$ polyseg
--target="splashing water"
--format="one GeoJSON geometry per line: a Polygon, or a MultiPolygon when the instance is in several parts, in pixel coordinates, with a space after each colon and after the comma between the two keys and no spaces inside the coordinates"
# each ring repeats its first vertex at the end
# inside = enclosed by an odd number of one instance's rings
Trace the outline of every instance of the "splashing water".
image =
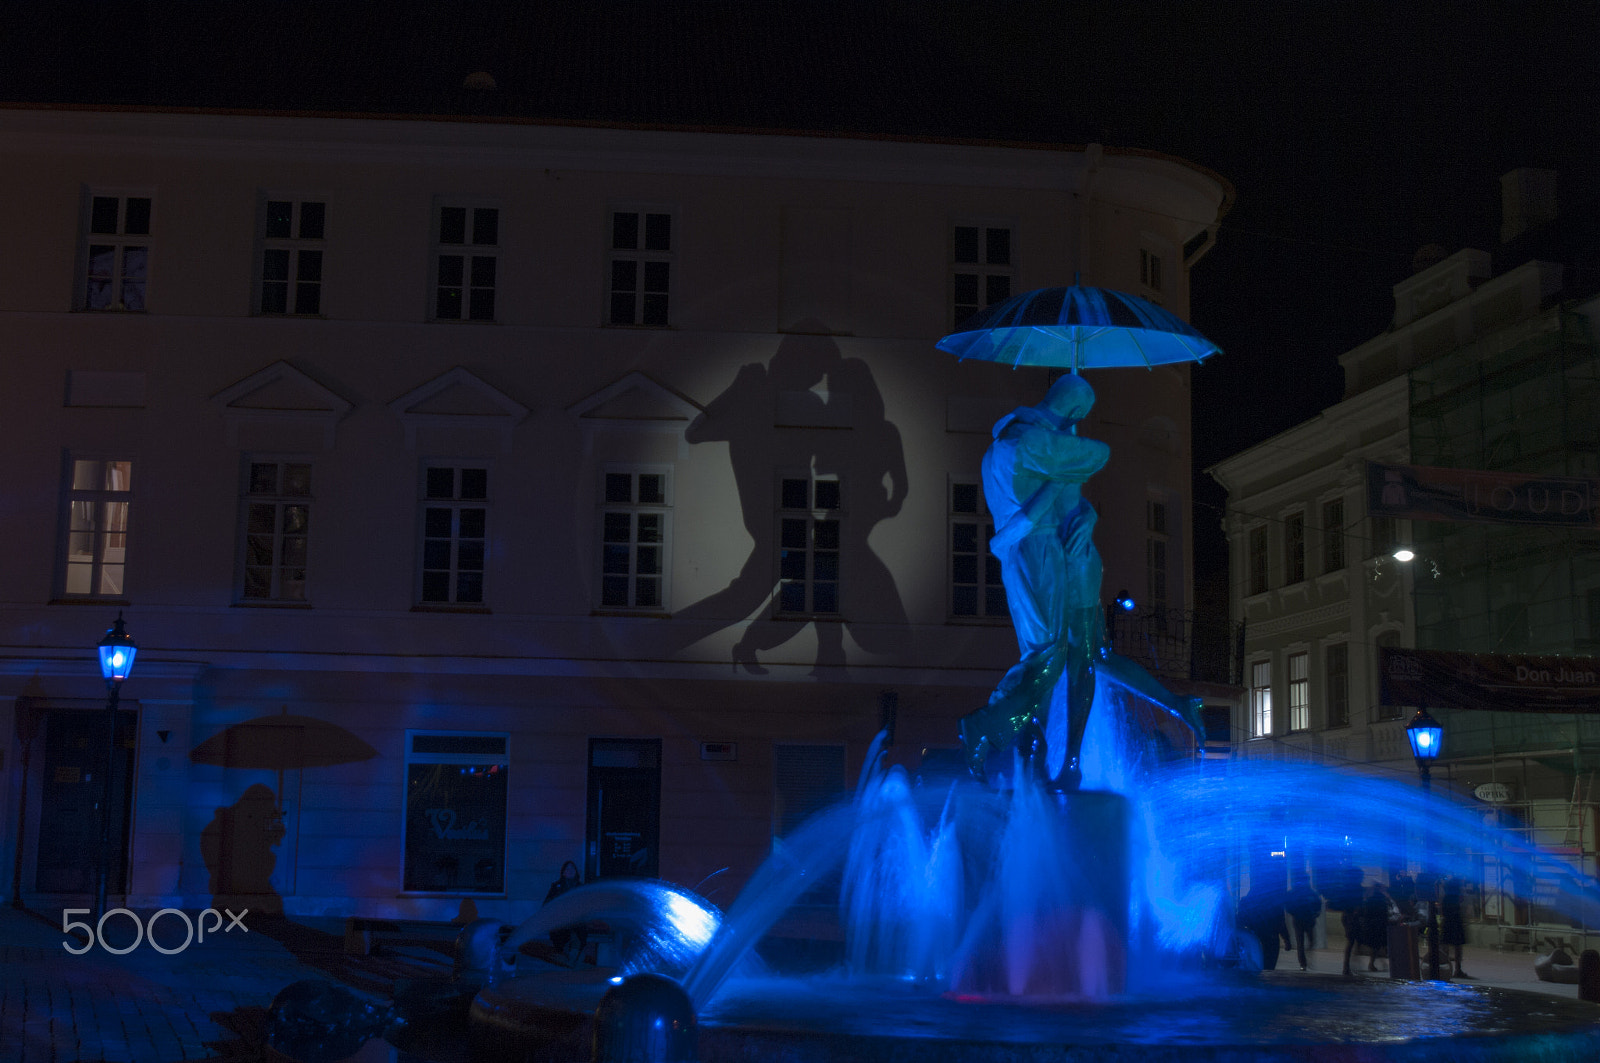
{"type": "Polygon", "coordinates": [[[543,938],[554,930],[599,921],[609,924],[619,940],[620,961],[618,974],[622,976],[647,971],[681,977],[707,949],[722,920],[715,907],[687,890],[661,881],[610,879],[593,882],[558,896],[518,927],[501,947],[503,953],[512,956],[523,943],[543,938]]]}

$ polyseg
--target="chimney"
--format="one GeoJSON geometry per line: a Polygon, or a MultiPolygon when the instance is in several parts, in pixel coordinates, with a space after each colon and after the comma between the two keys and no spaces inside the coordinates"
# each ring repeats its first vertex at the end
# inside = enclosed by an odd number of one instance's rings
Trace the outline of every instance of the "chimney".
{"type": "Polygon", "coordinates": [[[1502,189],[1502,222],[1500,239],[1503,244],[1557,217],[1557,171],[1524,167],[1511,171],[1500,178],[1502,189]]]}

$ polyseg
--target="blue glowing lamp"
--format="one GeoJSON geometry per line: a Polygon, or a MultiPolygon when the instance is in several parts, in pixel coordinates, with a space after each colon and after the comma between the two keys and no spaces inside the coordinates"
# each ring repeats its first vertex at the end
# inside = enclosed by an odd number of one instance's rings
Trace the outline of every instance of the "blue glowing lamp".
{"type": "Polygon", "coordinates": [[[1137,604],[1128,592],[1124,589],[1115,600],[1115,604],[1124,611],[1129,612],[1133,611],[1137,604]]]}
{"type": "Polygon", "coordinates": [[[136,643],[125,631],[123,618],[120,611],[113,626],[99,642],[98,649],[101,672],[109,686],[117,686],[130,675],[137,649],[136,643]]]}
{"type": "Polygon", "coordinates": [[[1419,709],[1407,726],[1407,736],[1420,770],[1426,772],[1431,764],[1438,756],[1441,748],[1443,727],[1424,709],[1419,709]]]}

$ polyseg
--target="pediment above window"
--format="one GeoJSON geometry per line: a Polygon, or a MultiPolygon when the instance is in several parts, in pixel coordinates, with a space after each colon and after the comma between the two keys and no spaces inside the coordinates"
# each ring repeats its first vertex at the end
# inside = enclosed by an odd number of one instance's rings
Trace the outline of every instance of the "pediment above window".
{"type": "Polygon", "coordinates": [[[211,399],[220,406],[227,422],[230,445],[239,445],[240,430],[276,431],[320,430],[325,448],[333,446],[336,425],[353,407],[349,401],[285,361],[274,363],[214,394],[211,399]]]}
{"type": "Polygon", "coordinates": [[[586,451],[591,448],[595,430],[664,432],[677,436],[683,449],[683,433],[690,423],[704,412],[699,404],[642,372],[634,371],[568,407],[567,412],[578,420],[584,431],[586,451]]]}
{"type": "Polygon", "coordinates": [[[456,367],[392,401],[388,406],[400,419],[405,429],[406,447],[416,449],[418,431],[439,429],[455,433],[489,433],[498,437],[503,450],[510,451],[512,430],[527,417],[529,409],[464,368],[456,367]]]}

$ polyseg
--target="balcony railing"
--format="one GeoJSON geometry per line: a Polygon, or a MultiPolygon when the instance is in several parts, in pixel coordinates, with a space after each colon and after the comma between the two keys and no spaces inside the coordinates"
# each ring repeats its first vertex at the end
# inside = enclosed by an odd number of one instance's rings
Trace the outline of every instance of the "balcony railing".
{"type": "Polygon", "coordinates": [[[1189,610],[1126,612],[1110,605],[1107,611],[1108,638],[1115,652],[1134,661],[1158,678],[1179,678],[1235,685],[1242,681],[1242,625],[1232,625],[1226,618],[1199,614],[1189,610]]]}

